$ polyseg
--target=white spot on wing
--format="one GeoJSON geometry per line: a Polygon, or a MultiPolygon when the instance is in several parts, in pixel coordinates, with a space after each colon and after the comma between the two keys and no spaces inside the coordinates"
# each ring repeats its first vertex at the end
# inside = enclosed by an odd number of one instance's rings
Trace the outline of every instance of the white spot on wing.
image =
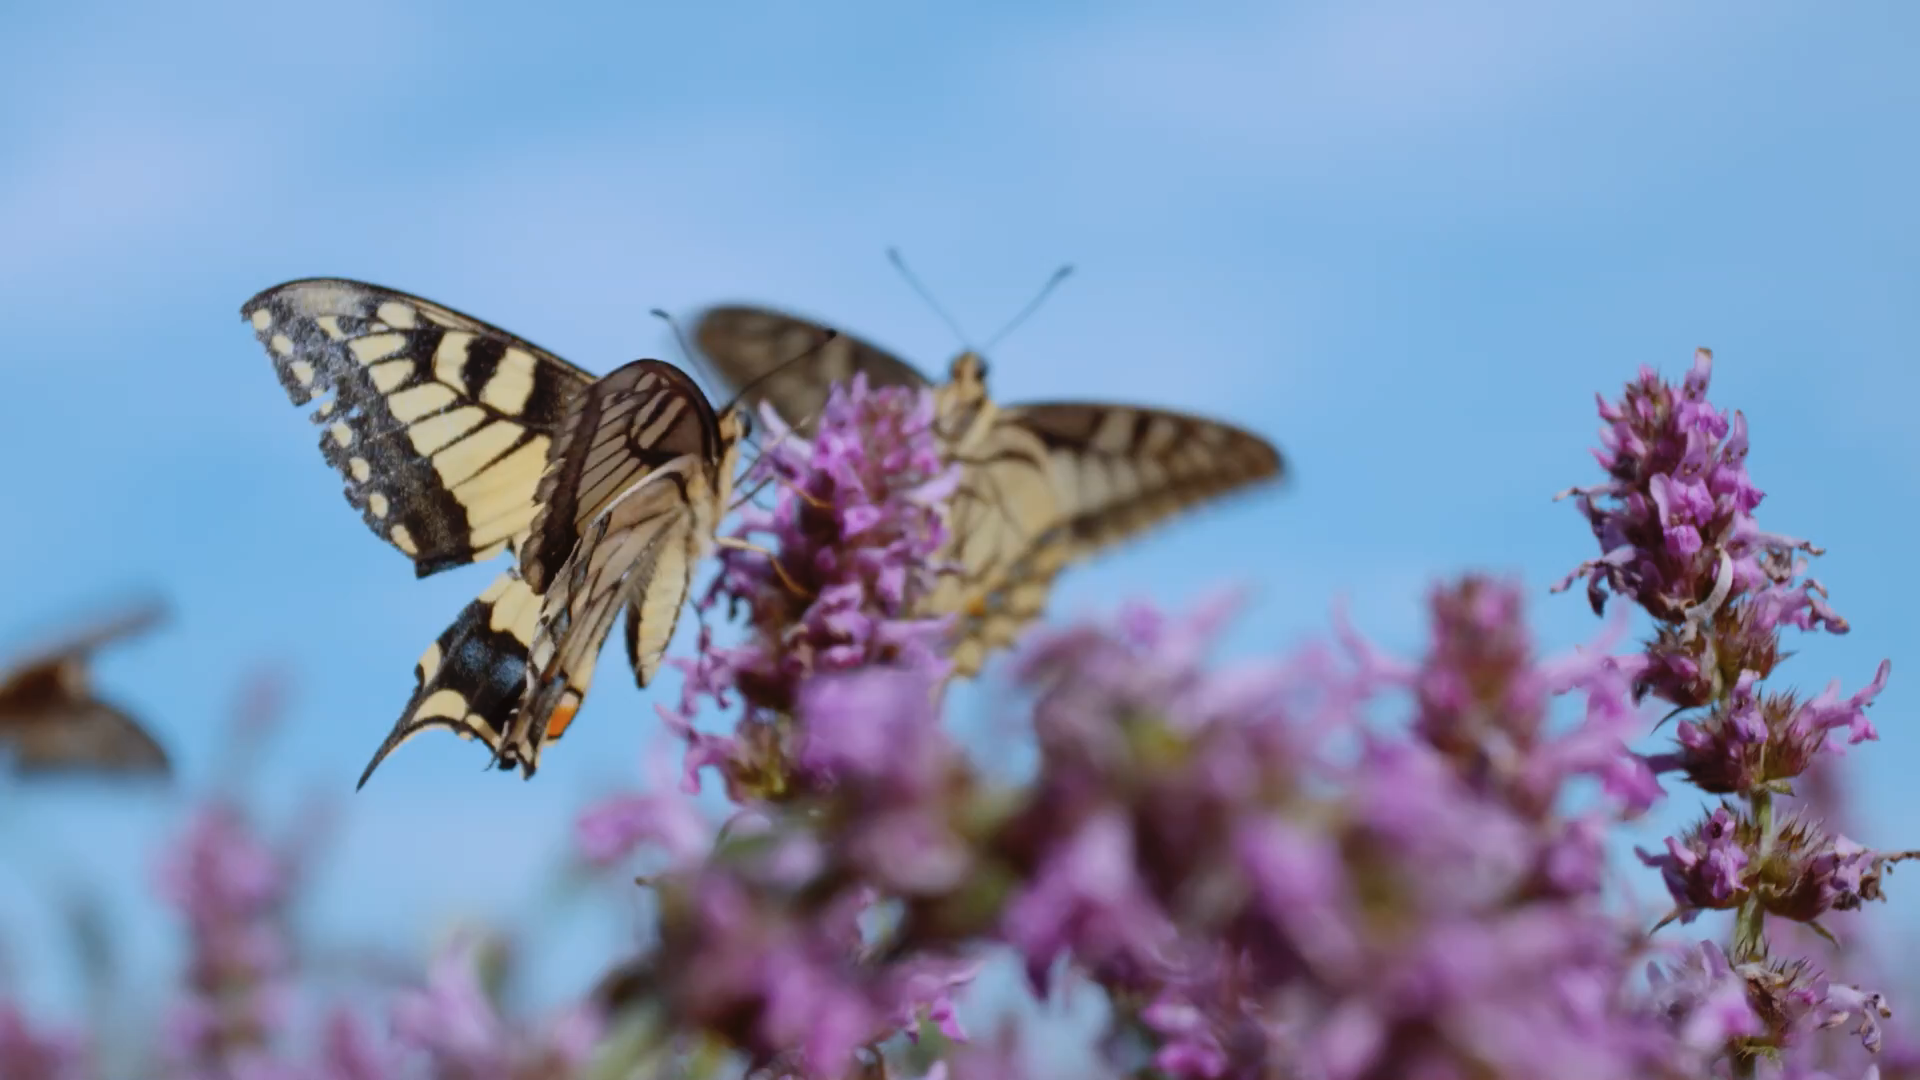
{"type": "Polygon", "coordinates": [[[409,556],[418,555],[418,549],[409,531],[405,525],[395,525],[389,530],[389,535],[395,545],[409,556]]]}
{"type": "Polygon", "coordinates": [[[270,327],[273,321],[272,314],[268,307],[262,306],[254,311],[250,317],[251,324],[256,331],[264,331],[270,327]]]}
{"type": "Polygon", "coordinates": [[[396,329],[411,329],[416,325],[414,309],[408,305],[391,300],[380,303],[375,314],[378,319],[396,329]]]}

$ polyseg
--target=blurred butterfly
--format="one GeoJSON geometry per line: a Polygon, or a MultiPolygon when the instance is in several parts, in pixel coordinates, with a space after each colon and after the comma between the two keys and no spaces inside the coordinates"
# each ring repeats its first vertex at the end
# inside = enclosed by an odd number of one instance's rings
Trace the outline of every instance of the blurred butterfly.
{"type": "MultiPolygon", "coordinates": [[[[963,479],[950,505],[948,546],[937,558],[959,569],[942,574],[915,614],[959,616],[951,659],[956,675],[973,675],[992,650],[1008,645],[1044,610],[1053,580],[1063,567],[1195,505],[1282,476],[1283,458],[1270,442],[1230,424],[1161,409],[1119,404],[1070,402],[998,406],[986,395],[987,362],[970,348],[951,361],[947,383],[936,388],[936,430],[950,459],[963,465],[963,479]]],[[[774,368],[822,330],[812,320],[761,307],[731,305],[708,308],[696,322],[695,341],[724,381],[740,389],[743,407],[765,403],[802,433],[816,421],[832,385],[864,371],[870,386],[928,387],[928,377],[888,351],[849,335],[839,335],[803,364],[774,368]]],[[[1037,298],[1014,323],[1037,307],[1037,298]]]]}
{"type": "Polygon", "coordinates": [[[498,767],[533,776],[543,744],[561,737],[588,688],[596,655],[621,600],[628,600],[628,645],[642,687],[652,678],[669,637],[695,549],[709,540],[730,490],[734,443],[743,433],[743,417],[716,412],[693,381],[664,361],[640,360],[601,380],[522,338],[446,307],[380,286],[340,279],[305,279],[267,289],[241,307],[296,406],[314,402],[323,455],[345,477],[345,495],[371,529],[412,560],[419,577],[512,551],[516,560],[429,646],[416,665],[416,691],[360,778],[360,787],[393,749],[428,728],[442,727],[487,744],[498,767]]]}
{"type": "Polygon", "coordinates": [[[98,648],[148,630],[164,618],[164,609],[156,602],[129,608],[72,637],[23,658],[0,676],[0,757],[10,757],[15,771],[22,776],[89,773],[170,777],[172,768],[167,753],[138,721],[118,707],[95,696],[90,686],[89,661],[98,648]]]}

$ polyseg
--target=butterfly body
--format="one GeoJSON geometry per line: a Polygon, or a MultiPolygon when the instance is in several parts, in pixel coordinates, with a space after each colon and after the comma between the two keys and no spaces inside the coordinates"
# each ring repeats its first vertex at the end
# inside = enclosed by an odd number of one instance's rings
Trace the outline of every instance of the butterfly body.
{"type": "MultiPolygon", "coordinates": [[[[959,616],[951,660],[956,675],[975,674],[991,651],[1007,645],[1043,611],[1054,579],[1064,567],[1196,504],[1279,478],[1285,470],[1280,453],[1265,439],[1225,423],[1166,410],[1112,403],[1066,402],[998,406],[987,393],[985,358],[969,350],[953,359],[946,384],[935,387],[935,425],[945,456],[963,470],[960,485],[949,505],[948,542],[937,557],[943,572],[913,614],[959,616]]],[[[871,385],[931,386],[925,376],[889,351],[843,334],[813,363],[761,380],[771,364],[821,327],[811,320],[760,307],[729,305],[707,309],[696,326],[695,341],[731,385],[755,388],[746,401],[767,403],[803,433],[824,402],[829,385],[863,370],[871,385]]]]}
{"type": "MultiPolygon", "coordinates": [[[[647,558],[676,573],[699,543],[710,542],[729,488],[738,421],[721,422],[696,386],[669,364],[642,360],[602,380],[516,335],[439,304],[389,288],[345,279],[317,278],[289,282],[259,293],[241,308],[295,405],[314,404],[323,455],[345,479],[345,495],[374,532],[410,558],[419,577],[511,552],[515,559],[418,658],[414,693],[361,776],[360,785],[401,743],[436,727],[486,744],[498,766],[532,776],[541,745],[564,731],[586,690],[613,613],[584,600],[577,587],[619,569],[636,580],[654,575],[647,558]],[[651,479],[584,496],[578,486],[607,480],[568,463],[585,463],[577,438],[596,429],[617,390],[626,402],[660,392],[675,414],[656,432],[647,421],[631,431],[651,479]],[[626,381],[643,367],[664,382],[637,389],[626,381]],[[685,510],[645,517],[669,493],[685,510]],[[656,547],[632,546],[635,530],[658,530],[656,547]]],[[[673,623],[653,594],[636,588],[629,609],[630,653],[650,657],[641,683],[650,679],[673,623]]]]}

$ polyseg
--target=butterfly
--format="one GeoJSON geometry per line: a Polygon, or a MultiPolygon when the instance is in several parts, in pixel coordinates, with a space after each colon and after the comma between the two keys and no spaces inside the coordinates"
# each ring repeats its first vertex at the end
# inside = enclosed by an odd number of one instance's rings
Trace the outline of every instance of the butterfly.
{"type": "MultiPolygon", "coordinates": [[[[976,674],[992,650],[1009,645],[1045,608],[1054,579],[1063,568],[1197,504],[1283,476],[1284,460],[1271,442],[1233,425],[1167,410],[1111,403],[1041,403],[999,407],[987,396],[985,358],[969,349],[951,361],[948,381],[935,389],[935,430],[949,459],[963,466],[962,480],[950,504],[947,547],[936,557],[948,567],[912,614],[958,616],[951,659],[956,676],[976,674]]],[[[887,351],[844,333],[821,347],[809,362],[776,371],[774,366],[822,329],[811,320],[761,307],[728,305],[708,308],[696,322],[694,339],[723,380],[740,389],[743,407],[765,403],[802,433],[809,430],[833,385],[863,371],[870,386],[929,387],[927,376],[887,351]]]]}
{"type": "MultiPolygon", "coordinates": [[[[418,578],[497,556],[523,541],[537,514],[536,497],[550,449],[568,404],[594,384],[594,375],[517,336],[447,307],[381,286],[343,279],[303,279],[266,289],[241,307],[294,405],[312,404],[323,456],[343,476],[345,496],[371,530],[411,560],[418,578]]],[[[391,751],[425,729],[445,728],[488,745],[501,768],[533,767],[505,743],[505,731],[525,698],[527,666],[541,599],[511,565],[466,607],[416,662],[416,690],[360,778],[361,787],[391,751]]]]}
{"type": "Polygon", "coordinates": [[[24,776],[90,772],[125,775],[170,776],[172,766],[165,750],[139,722],[118,707],[93,695],[87,665],[98,648],[150,629],[164,617],[162,606],[152,603],[130,607],[91,628],[18,661],[0,677],[0,756],[11,756],[15,771],[24,776]]]}
{"type": "Polygon", "coordinates": [[[652,678],[671,633],[685,585],[675,586],[711,535],[730,492],[735,443],[745,434],[746,418],[734,409],[718,414],[694,382],[669,363],[642,359],[600,379],[520,337],[447,307],[381,286],[341,279],[304,279],[267,289],[241,307],[295,405],[313,403],[323,456],[344,476],[346,496],[372,530],[413,561],[417,577],[513,552],[515,559],[419,657],[414,693],[360,778],[361,787],[393,749],[436,726],[485,743],[498,767],[533,776],[543,744],[561,737],[581,701],[620,599],[628,599],[628,647],[643,687],[652,678]],[[634,595],[612,598],[595,591],[631,579],[634,595]]]}

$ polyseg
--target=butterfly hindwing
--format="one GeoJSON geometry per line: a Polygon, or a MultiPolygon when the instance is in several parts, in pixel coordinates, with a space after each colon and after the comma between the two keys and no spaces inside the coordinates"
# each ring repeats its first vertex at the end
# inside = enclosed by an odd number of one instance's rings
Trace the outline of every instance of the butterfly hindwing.
{"type": "Polygon", "coordinates": [[[832,385],[849,380],[857,372],[865,372],[869,385],[925,387],[929,380],[915,368],[886,350],[843,333],[822,344],[828,330],[817,322],[765,308],[729,305],[706,309],[695,326],[695,342],[730,387],[743,393],[736,406],[750,410],[765,402],[799,434],[811,434],[832,385]]]}
{"type": "Polygon", "coordinates": [[[1277,449],[1266,440],[1233,425],[1171,411],[1134,406],[1074,403],[1023,404],[1002,411],[998,421],[1030,433],[1045,446],[1066,526],[1076,542],[1076,556],[1133,535],[1186,508],[1251,485],[1280,478],[1285,464],[1277,449]]]}
{"type": "Polygon", "coordinates": [[[540,599],[521,577],[517,567],[510,567],[462,612],[416,662],[416,689],[393,729],[367,765],[358,785],[363,787],[379,764],[396,748],[422,731],[440,727],[485,744],[507,768],[518,762],[506,747],[506,733],[525,699],[526,676],[540,599]]]}
{"type": "Polygon", "coordinates": [[[22,776],[43,776],[80,773],[165,776],[171,774],[171,763],[165,750],[131,715],[109,703],[92,698],[63,704],[58,711],[42,714],[36,721],[11,729],[0,741],[7,744],[15,771],[22,776]]]}
{"type": "Polygon", "coordinates": [[[735,413],[716,415],[703,393],[682,371],[660,361],[640,360],[607,375],[567,412],[540,488],[540,513],[521,558],[523,571],[544,593],[530,658],[528,696],[506,740],[530,775],[544,743],[560,738],[585,700],[601,648],[623,606],[627,611],[627,646],[640,686],[648,685],[657,670],[690,588],[692,569],[711,542],[728,495],[739,428],[735,413]]]}
{"type": "Polygon", "coordinates": [[[591,383],[593,376],[525,340],[449,308],[383,287],[341,279],[305,279],[267,289],[241,307],[295,405],[320,401],[312,418],[320,426],[323,455],[344,476],[346,495],[372,530],[413,560],[418,576],[493,557],[524,531],[534,515],[534,498],[551,437],[569,400],[591,383]]]}
{"type": "Polygon", "coordinates": [[[957,674],[974,674],[991,651],[1012,644],[1025,626],[1043,614],[1055,578],[1065,566],[1144,531],[1186,508],[1282,475],[1284,465],[1278,451],[1264,439],[1228,424],[1170,411],[1117,404],[1047,403],[1015,406],[994,413],[986,435],[966,451],[964,479],[951,504],[952,539],[945,557],[958,566],[940,579],[927,604],[928,613],[960,615],[952,661],[957,674]]]}

